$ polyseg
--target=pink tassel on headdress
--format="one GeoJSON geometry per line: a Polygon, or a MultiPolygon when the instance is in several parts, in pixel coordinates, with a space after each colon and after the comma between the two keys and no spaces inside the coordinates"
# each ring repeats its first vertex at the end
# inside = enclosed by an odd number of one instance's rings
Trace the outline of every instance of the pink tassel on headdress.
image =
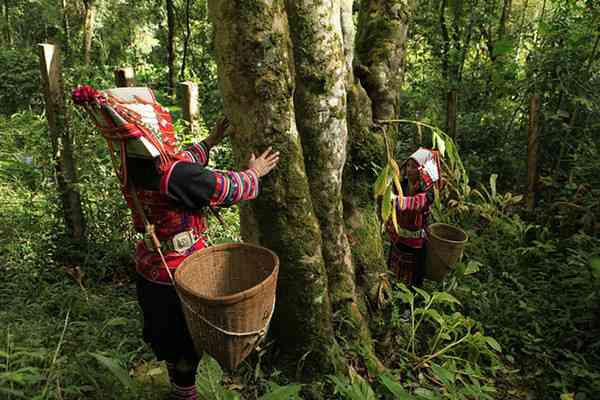
{"type": "Polygon", "coordinates": [[[101,93],[95,90],[92,86],[88,85],[82,85],[73,90],[72,94],[72,98],[73,102],[77,105],[84,105],[91,102],[97,102],[99,103],[104,99],[101,93]]]}

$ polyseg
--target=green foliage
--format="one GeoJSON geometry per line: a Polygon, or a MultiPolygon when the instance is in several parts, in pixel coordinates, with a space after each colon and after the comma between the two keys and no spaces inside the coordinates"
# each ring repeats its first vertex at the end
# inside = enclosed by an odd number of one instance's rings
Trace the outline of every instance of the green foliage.
{"type": "Polygon", "coordinates": [[[0,72],[0,113],[4,115],[9,116],[21,109],[34,108],[32,109],[39,110],[43,104],[40,88],[41,86],[38,57],[30,50],[13,50],[2,47],[0,50],[0,65],[3,66],[0,72]]]}

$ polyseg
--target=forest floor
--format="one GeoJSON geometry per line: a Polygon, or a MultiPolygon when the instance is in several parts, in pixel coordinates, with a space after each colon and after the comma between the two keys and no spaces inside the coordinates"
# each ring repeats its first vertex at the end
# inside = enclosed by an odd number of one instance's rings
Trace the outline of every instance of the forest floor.
{"type": "MultiPolygon", "coordinates": [[[[471,240],[466,252],[466,260],[478,269],[451,284],[426,284],[428,291],[447,289],[462,303],[462,313],[481,323],[485,334],[496,339],[502,348],[501,355],[504,365],[493,378],[495,390],[494,399],[550,399],[562,395],[561,399],[594,399],[600,392],[600,352],[599,283],[590,266],[591,256],[600,254],[600,241],[581,232],[562,239],[544,227],[529,225],[514,215],[498,217],[468,230],[471,240]]],[[[120,275],[107,282],[92,284],[83,279],[80,285],[73,269],[57,268],[53,274],[33,272],[26,255],[20,267],[15,263],[0,277],[0,325],[2,329],[0,337],[0,393],[6,398],[69,399],[83,398],[98,399],[160,399],[167,391],[165,367],[153,360],[151,351],[140,339],[141,319],[131,275],[120,275]]],[[[222,377],[207,360],[198,375],[213,375],[224,390],[235,390],[246,395],[247,399],[257,398],[275,385],[290,383],[277,369],[261,364],[261,358],[253,355],[235,374],[222,377]]],[[[31,238],[19,237],[21,249],[31,238]]],[[[431,398],[456,398],[441,390],[447,396],[431,398]]]]}

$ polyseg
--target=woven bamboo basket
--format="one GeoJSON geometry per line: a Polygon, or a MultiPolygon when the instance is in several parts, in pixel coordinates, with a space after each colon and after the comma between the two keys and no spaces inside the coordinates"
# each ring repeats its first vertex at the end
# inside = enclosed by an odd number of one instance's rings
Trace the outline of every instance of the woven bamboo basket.
{"type": "Polygon", "coordinates": [[[212,246],[194,253],[179,266],[175,274],[176,289],[181,301],[188,328],[192,337],[196,352],[200,355],[205,351],[217,360],[223,368],[235,369],[254,349],[267,332],[275,304],[275,296],[279,265],[279,260],[275,253],[265,248],[248,244],[236,243],[212,246]]]}
{"type": "Polygon", "coordinates": [[[464,247],[468,239],[468,235],[461,229],[452,225],[440,223],[436,223],[429,226],[429,236],[427,246],[425,265],[425,278],[437,281],[443,280],[447,274],[454,266],[463,254],[464,247]]]}

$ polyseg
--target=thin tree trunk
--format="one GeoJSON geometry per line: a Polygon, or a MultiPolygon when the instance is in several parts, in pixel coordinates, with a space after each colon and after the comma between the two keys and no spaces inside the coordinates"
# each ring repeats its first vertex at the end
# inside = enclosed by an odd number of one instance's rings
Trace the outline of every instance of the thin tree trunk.
{"type": "Polygon", "coordinates": [[[168,91],[173,97],[175,93],[175,51],[174,47],[175,33],[175,22],[174,7],[173,0],[166,0],[167,22],[168,26],[167,47],[167,54],[168,76],[168,91]]]}
{"type": "Polygon", "coordinates": [[[189,81],[181,82],[180,81],[179,85],[181,96],[181,101],[182,115],[183,119],[187,122],[187,128],[189,132],[193,133],[198,114],[199,107],[198,102],[198,85],[194,83],[189,81]]]}
{"type": "Polygon", "coordinates": [[[453,138],[456,138],[457,124],[458,100],[458,92],[455,88],[447,92],[446,117],[446,133],[453,138]]]}
{"type": "Polygon", "coordinates": [[[185,79],[185,73],[187,57],[188,52],[189,40],[191,35],[190,16],[190,6],[191,0],[186,0],[186,33],[184,41],[184,47],[181,67],[179,77],[180,81],[185,79]]]}
{"type": "Polygon", "coordinates": [[[84,0],[84,6],[85,10],[84,15],[84,24],[83,41],[83,45],[84,65],[89,65],[91,61],[91,50],[95,19],[96,9],[95,0],[84,0]]]}
{"type": "Polygon", "coordinates": [[[261,195],[247,207],[241,225],[252,224],[243,229],[247,239],[258,242],[276,252],[280,259],[277,306],[273,324],[275,334],[279,337],[283,354],[303,361],[302,375],[315,376],[332,371],[341,360],[334,353],[335,343],[328,289],[328,280],[322,253],[322,236],[309,188],[300,136],[297,130],[292,95],[294,88],[288,26],[283,0],[209,0],[209,14],[214,27],[219,80],[225,112],[234,128],[233,140],[235,157],[240,164],[245,165],[251,152],[262,152],[268,145],[281,152],[278,168],[261,181],[261,195]]]}
{"type": "Polygon", "coordinates": [[[63,46],[64,52],[66,57],[68,57],[70,52],[70,29],[68,17],[67,13],[67,9],[66,0],[61,0],[61,9],[62,15],[63,33],[64,37],[63,46]]]}
{"type": "Polygon", "coordinates": [[[5,41],[8,47],[12,46],[12,35],[10,23],[9,2],[9,0],[4,0],[3,7],[3,12],[5,21],[5,25],[4,30],[5,41]]]}
{"type": "Polygon", "coordinates": [[[85,227],[80,197],[77,187],[77,181],[75,161],[73,157],[72,142],[68,121],[61,74],[59,47],[51,44],[41,44],[39,50],[40,64],[44,89],[46,109],[46,116],[48,121],[49,133],[52,146],[52,154],[51,158],[54,164],[58,191],[60,195],[67,234],[75,241],[80,241],[84,239],[85,227]]]}
{"type": "Polygon", "coordinates": [[[530,100],[528,130],[528,182],[527,205],[529,210],[531,211],[535,208],[536,202],[538,178],[538,170],[539,130],[539,121],[540,99],[539,95],[533,95],[530,100]]]}

